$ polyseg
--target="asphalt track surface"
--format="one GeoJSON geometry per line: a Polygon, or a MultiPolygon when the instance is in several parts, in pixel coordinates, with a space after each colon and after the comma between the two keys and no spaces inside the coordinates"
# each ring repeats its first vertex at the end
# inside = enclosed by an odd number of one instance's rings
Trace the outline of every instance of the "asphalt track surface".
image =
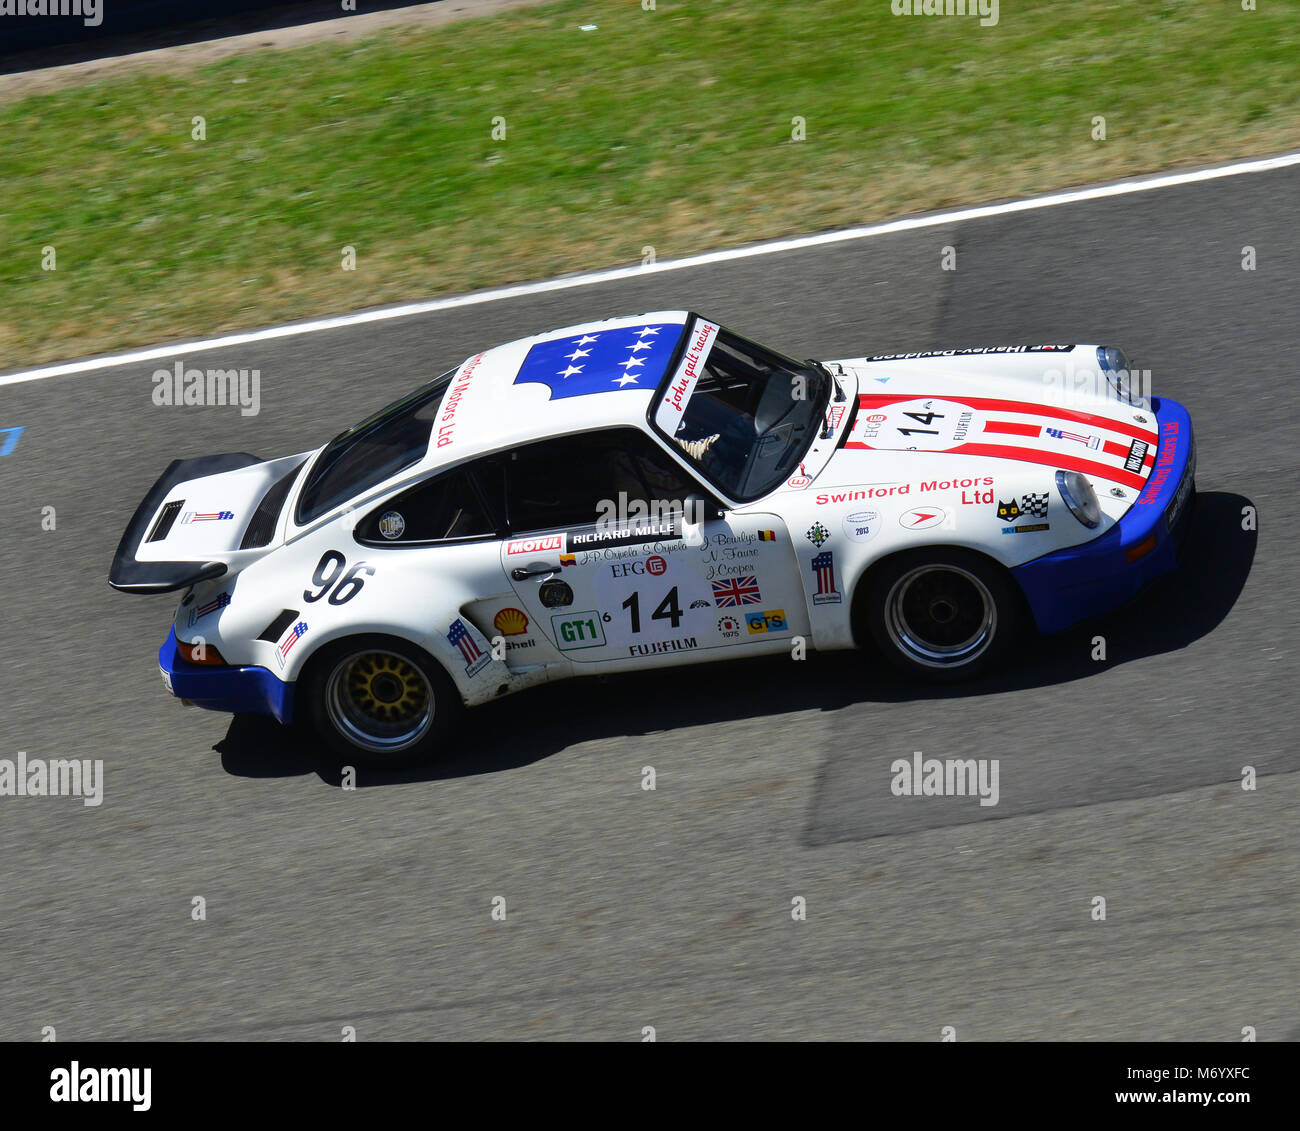
{"type": "Polygon", "coordinates": [[[6,541],[0,756],[103,758],[106,795],[98,809],[71,798],[0,798],[0,1037],[79,1039],[335,1039],[351,1024],[361,1040],[461,1038],[662,1038],[875,1038],[935,1041],[951,1025],[960,1039],[1241,1040],[1297,1039],[1300,771],[1296,718],[1298,612],[1296,356],[1300,356],[1300,169],[1293,168],[574,289],[182,357],[186,365],[260,368],[263,411],[152,406],[152,362],[8,387],[0,404],[0,427],[24,426],[19,445],[0,461],[0,514],[6,541]],[[169,458],[243,449],[269,457],[314,446],[409,386],[498,341],[593,317],[684,305],[804,357],[1041,340],[1121,343],[1164,393],[1189,405],[1199,437],[1199,498],[1187,565],[1118,616],[1024,647],[1004,674],[942,695],[901,683],[856,653],[714,665],[544,687],[469,715],[457,758],[426,771],[367,777],[347,792],[306,742],[269,723],[185,709],[164,693],[154,659],[173,600],[116,595],[105,582],[116,541],[133,509],[169,458]],[[928,757],[999,758],[1001,802],[892,796],[889,763],[918,749],[928,757]],[[958,271],[939,271],[941,247],[957,247],[958,271]],[[1245,506],[1257,507],[1258,533],[1241,529],[1245,506]],[[1257,248],[1258,270],[1242,271],[1243,246],[1257,248]],[[659,788],[641,790],[642,767],[655,766],[659,788]],[[57,530],[40,529],[44,506],[56,507],[57,530]],[[506,921],[490,918],[492,897],[506,898],[506,921]],[[1257,790],[1241,789],[1243,766],[1256,768],[1257,790]],[[1107,661],[1090,658],[1096,635],[1106,637],[1107,661]],[[206,899],[206,921],[191,919],[193,897],[206,899]],[[1106,921],[1092,919],[1093,897],[1106,898],[1106,921]]]}

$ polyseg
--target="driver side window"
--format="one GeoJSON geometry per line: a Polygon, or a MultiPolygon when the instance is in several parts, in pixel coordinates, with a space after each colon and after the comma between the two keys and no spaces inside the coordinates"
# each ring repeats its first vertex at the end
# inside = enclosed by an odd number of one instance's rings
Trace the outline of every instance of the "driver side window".
{"type": "Polygon", "coordinates": [[[557,438],[518,449],[506,460],[506,494],[510,529],[516,532],[593,524],[619,507],[655,513],[681,510],[686,500],[703,493],[696,481],[662,453],[645,434],[629,428],[557,438]]]}

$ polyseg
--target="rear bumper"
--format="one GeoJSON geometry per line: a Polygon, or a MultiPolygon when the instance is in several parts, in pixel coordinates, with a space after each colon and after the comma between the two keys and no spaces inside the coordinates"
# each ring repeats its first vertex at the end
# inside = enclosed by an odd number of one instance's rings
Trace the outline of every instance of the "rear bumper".
{"type": "Polygon", "coordinates": [[[270,715],[286,725],[292,720],[295,684],[282,682],[270,670],[260,667],[208,666],[189,663],[180,656],[173,627],[158,654],[159,666],[164,682],[173,695],[204,709],[233,713],[270,715]]]}
{"type": "Polygon", "coordinates": [[[1194,501],[1195,445],[1190,417],[1185,407],[1169,399],[1152,398],[1160,438],[1155,467],[1133,506],[1107,533],[1089,543],[1048,554],[1011,570],[1024,593],[1040,632],[1051,633],[1125,604],[1152,580],[1175,569],[1190,524],[1194,501]],[[1169,521],[1171,509],[1185,483],[1186,487],[1173,522],[1169,521]]]}

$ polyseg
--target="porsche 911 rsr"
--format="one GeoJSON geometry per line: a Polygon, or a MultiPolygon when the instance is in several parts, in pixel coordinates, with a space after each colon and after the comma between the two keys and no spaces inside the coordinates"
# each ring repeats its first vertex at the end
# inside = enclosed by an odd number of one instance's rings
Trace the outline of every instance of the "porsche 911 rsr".
{"type": "Polygon", "coordinates": [[[690,312],[671,311],[583,324],[482,351],[315,450],[269,460],[241,453],[172,462],[141,503],[121,540],[109,582],[127,592],[184,591],[158,662],[172,695],[205,708],[307,721],[341,758],[393,765],[439,751],[461,710],[558,678],[790,651],[874,646],[907,674],[939,682],[972,677],[997,662],[1023,625],[1050,633],[1126,602],[1149,580],[1174,568],[1194,493],[1195,450],[1189,413],[1177,402],[1135,393],[1122,352],[1110,347],[1046,344],[798,362],[690,312]],[[1094,373],[1092,384],[1057,379],[1065,371],[1094,373]]]}

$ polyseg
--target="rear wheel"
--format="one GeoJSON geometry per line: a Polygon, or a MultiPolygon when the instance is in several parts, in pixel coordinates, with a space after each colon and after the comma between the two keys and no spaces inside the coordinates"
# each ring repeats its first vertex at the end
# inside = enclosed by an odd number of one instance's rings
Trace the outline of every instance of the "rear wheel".
{"type": "Polygon", "coordinates": [[[458,691],[438,663],[420,649],[396,638],[364,635],[336,643],[314,660],[305,690],[313,727],[334,755],[341,760],[378,767],[404,766],[430,759],[442,751],[445,739],[463,708],[458,691]]]}
{"type": "Polygon", "coordinates": [[[932,682],[954,682],[979,675],[1002,658],[1021,626],[1021,605],[1013,585],[993,562],[974,552],[955,549],[903,553],[883,563],[870,577],[866,609],[871,637],[889,661],[908,674],[932,682]]]}

